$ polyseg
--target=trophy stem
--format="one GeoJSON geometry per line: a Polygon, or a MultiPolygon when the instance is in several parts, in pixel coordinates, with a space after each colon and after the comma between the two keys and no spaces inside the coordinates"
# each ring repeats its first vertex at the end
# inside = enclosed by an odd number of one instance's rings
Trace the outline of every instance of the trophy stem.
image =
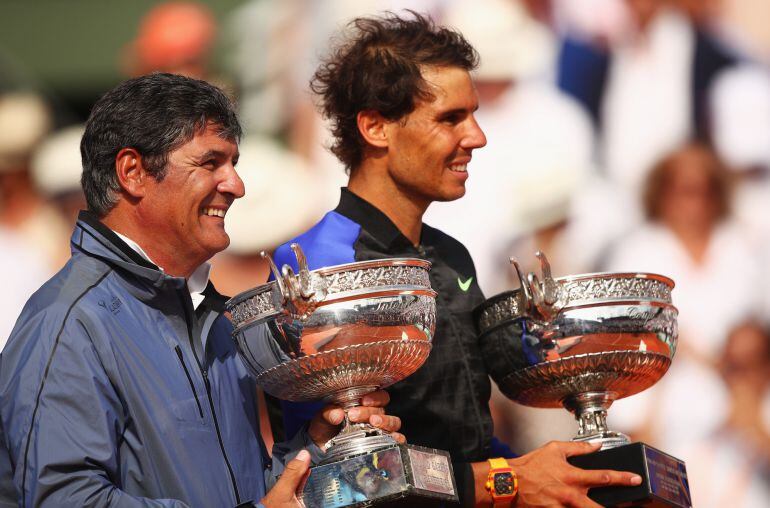
{"type": "Polygon", "coordinates": [[[363,396],[377,390],[377,386],[355,386],[357,387],[347,388],[330,394],[324,398],[325,401],[337,405],[346,410],[361,405],[360,401],[363,396]]]}
{"type": "Polygon", "coordinates": [[[606,423],[607,411],[617,397],[617,393],[610,391],[605,392],[586,392],[570,396],[564,399],[563,406],[574,414],[579,426],[579,431],[572,441],[588,441],[593,442],[598,441],[602,443],[602,449],[610,449],[630,443],[630,439],[624,434],[609,430],[606,423]]]}
{"type": "Polygon", "coordinates": [[[360,405],[361,398],[368,393],[375,391],[377,387],[369,386],[360,386],[339,391],[329,395],[326,400],[338,405],[344,409],[345,415],[341,431],[325,445],[326,454],[320,464],[329,463],[397,444],[389,434],[366,423],[351,423],[348,417],[348,411],[352,408],[360,405]]]}

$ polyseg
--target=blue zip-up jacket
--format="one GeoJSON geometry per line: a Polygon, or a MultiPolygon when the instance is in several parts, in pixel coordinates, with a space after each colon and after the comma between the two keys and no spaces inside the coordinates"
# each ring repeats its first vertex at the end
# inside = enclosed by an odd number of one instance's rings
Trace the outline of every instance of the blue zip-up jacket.
{"type": "MultiPolygon", "coordinates": [[[[222,314],[224,300],[210,285],[200,306],[194,311],[184,278],[170,277],[139,256],[91,213],[82,212],[72,235],[72,257],[66,266],[29,299],[0,357],[0,506],[120,507],[151,506],[231,507],[260,500],[265,494],[266,478],[278,473],[288,446],[275,448],[276,467],[271,473],[259,432],[255,385],[238,357],[230,334],[233,326],[222,314]]],[[[309,443],[306,434],[296,441],[295,451],[309,443]]]]}

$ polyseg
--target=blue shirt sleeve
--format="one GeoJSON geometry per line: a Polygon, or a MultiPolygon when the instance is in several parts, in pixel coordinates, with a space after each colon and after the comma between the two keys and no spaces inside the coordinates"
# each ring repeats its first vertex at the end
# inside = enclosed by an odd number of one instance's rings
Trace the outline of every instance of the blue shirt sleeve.
{"type": "Polygon", "coordinates": [[[508,459],[518,457],[518,455],[505,443],[499,440],[497,437],[493,436],[491,441],[490,452],[490,457],[500,457],[508,459]]]}

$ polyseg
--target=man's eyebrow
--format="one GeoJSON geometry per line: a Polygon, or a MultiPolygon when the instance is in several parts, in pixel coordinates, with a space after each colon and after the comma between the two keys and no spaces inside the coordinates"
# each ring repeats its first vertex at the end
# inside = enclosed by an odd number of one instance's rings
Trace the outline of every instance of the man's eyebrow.
{"type": "Polygon", "coordinates": [[[439,112],[438,115],[440,117],[446,117],[456,115],[463,115],[477,111],[479,106],[476,105],[472,108],[466,108],[462,107],[454,108],[447,110],[439,112]]]}
{"type": "MultiPolygon", "coordinates": [[[[195,156],[195,159],[199,161],[204,162],[207,160],[214,158],[215,159],[219,159],[227,157],[227,153],[223,151],[214,149],[210,149],[202,154],[195,156]]],[[[234,155],[234,159],[237,159],[239,157],[239,153],[237,151],[234,155]]]]}

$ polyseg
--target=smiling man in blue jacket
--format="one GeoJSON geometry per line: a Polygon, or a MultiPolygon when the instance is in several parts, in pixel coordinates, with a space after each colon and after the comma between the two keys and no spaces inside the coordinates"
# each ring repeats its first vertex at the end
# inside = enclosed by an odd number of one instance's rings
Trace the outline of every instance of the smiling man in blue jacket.
{"type": "MultiPolygon", "coordinates": [[[[209,258],[229,245],[223,219],[232,201],[244,195],[244,186],[235,169],[241,130],[231,102],[220,89],[202,81],[168,74],[155,74],[126,81],[102,97],[92,110],[81,145],[84,170],[82,182],[89,210],[81,213],[71,239],[72,257],[63,269],[37,291],[27,303],[0,357],[0,504],[4,506],[217,507],[252,506],[260,499],[265,507],[298,505],[294,494],[319,446],[334,434],[343,412],[327,406],[291,442],[274,447],[272,466],[260,438],[254,381],[247,375],[230,338],[232,326],[223,313],[224,299],[208,281],[209,258]],[[269,494],[265,488],[283,473],[269,494]]],[[[354,419],[368,421],[391,432],[398,429],[399,419],[382,414],[388,396],[378,391],[354,419]]]]}

